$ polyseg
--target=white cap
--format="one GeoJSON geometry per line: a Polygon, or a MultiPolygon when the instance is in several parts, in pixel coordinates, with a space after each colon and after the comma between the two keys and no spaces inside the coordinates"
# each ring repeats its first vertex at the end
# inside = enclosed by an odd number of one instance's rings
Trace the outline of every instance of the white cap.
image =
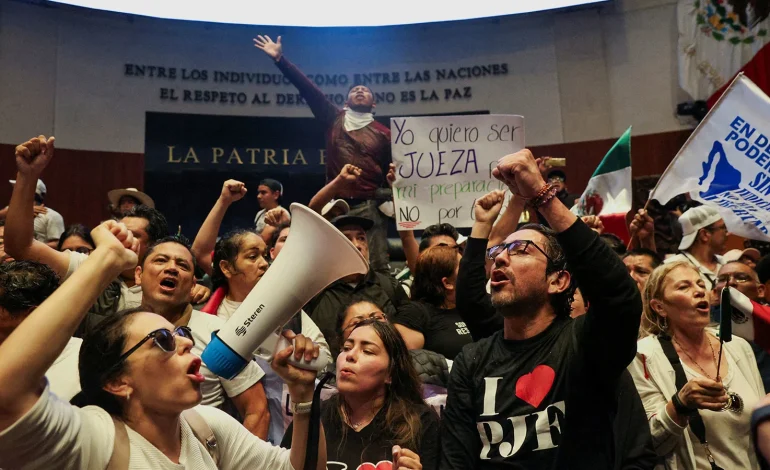
{"type": "Polygon", "coordinates": [[[722,217],[717,210],[710,206],[704,206],[692,207],[682,214],[678,219],[683,231],[683,237],[678,248],[680,250],[685,250],[691,247],[696,238],[698,231],[722,219],[722,217]]]}
{"type": "MultiPolygon", "coordinates": [[[[35,194],[41,197],[45,197],[46,193],[47,193],[47,189],[45,185],[41,179],[38,179],[37,181],[35,194]]],[[[15,185],[16,181],[17,180],[9,180],[9,182],[13,185],[15,185]]]]}
{"type": "Polygon", "coordinates": [[[349,213],[350,209],[348,204],[345,200],[339,199],[332,199],[322,208],[321,213],[322,217],[326,217],[331,210],[336,207],[342,211],[341,214],[337,214],[334,216],[344,215],[349,213]]]}
{"type": "Polygon", "coordinates": [[[468,237],[458,233],[458,236],[456,240],[457,245],[461,245],[465,243],[468,239],[468,237]]]}

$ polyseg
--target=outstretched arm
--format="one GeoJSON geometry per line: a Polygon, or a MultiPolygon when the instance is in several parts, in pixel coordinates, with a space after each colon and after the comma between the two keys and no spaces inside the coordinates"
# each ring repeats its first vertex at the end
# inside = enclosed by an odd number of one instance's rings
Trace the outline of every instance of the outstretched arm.
{"type": "Polygon", "coordinates": [[[318,213],[320,213],[324,206],[339,194],[341,190],[347,187],[354,186],[357,179],[361,174],[362,170],[354,165],[346,164],[343,167],[338,176],[323,187],[314,195],[309,204],[310,208],[318,213]]]}
{"type": "Polygon", "coordinates": [[[485,264],[488,241],[493,224],[500,212],[504,196],[503,191],[493,191],[475,201],[474,211],[475,221],[459,266],[456,287],[457,311],[465,322],[474,340],[478,341],[493,334],[503,328],[503,320],[492,305],[490,296],[486,290],[486,275],[485,264]]]}
{"type": "Polygon", "coordinates": [[[320,88],[314,83],[291,62],[283,56],[282,49],[281,36],[277,36],[277,41],[273,42],[269,36],[258,35],[254,40],[254,45],[275,61],[276,65],[281,71],[292,83],[297,89],[302,97],[308,104],[314,116],[328,126],[335,120],[339,111],[337,107],[329,100],[320,88]]]}
{"type": "MultiPolygon", "coordinates": [[[[587,226],[555,197],[551,197],[548,201],[541,204],[537,209],[555,231],[567,258],[568,268],[590,306],[579,339],[582,352],[586,357],[586,363],[594,364],[600,371],[599,377],[616,378],[633,359],[636,352],[636,342],[642,310],[640,293],[618,256],[587,226]]],[[[494,177],[505,181],[511,191],[529,199],[534,198],[546,185],[537,165],[537,161],[529,150],[525,149],[502,158],[493,172],[494,177]]]]}
{"type": "Polygon", "coordinates": [[[90,232],[97,248],[78,270],[24,320],[0,346],[0,380],[3,385],[0,389],[0,431],[6,429],[20,418],[36,403],[42,391],[41,382],[47,370],[61,353],[83,318],[87,310],[109,283],[123,271],[136,265],[138,242],[124,225],[114,221],[106,221],[90,232]]]}
{"type": "Polygon", "coordinates": [[[526,201],[519,196],[513,194],[509,203],[505,210],[494,225],[489,236],[488,246],[493,246],[501,243],[512,233],[516,230],[520,218],[525,208],[526,201]]]}
{"type": "Polygon", "coordinates": [[[212,275],[212,258],[211,254],[215,247],[217,237],[223,219],[229,207],[232,203],[241,199],[246,195],[247,190],[244,183],[232,179],[226,181],[223,185],[221,193],[218,199],[201,226],[192,246],[192,251],[198,264],[205,273],[212,275]]]}
{"type": "Polygon", "coordinates": [[[7,214],[5,234],[5,251],[11,256],[18,260],[31,260],[46,264],[54,270],[60,278],[64,279],[69,268],[70,254],[66,252],[60,252],[44,243],[34,240],[34,196],[38,178],[52,158],[54,153],[54,137],[47,138],[41,135],[26,142],[16,147],[15,156],[17,171],[17,177],[7,214]]]}

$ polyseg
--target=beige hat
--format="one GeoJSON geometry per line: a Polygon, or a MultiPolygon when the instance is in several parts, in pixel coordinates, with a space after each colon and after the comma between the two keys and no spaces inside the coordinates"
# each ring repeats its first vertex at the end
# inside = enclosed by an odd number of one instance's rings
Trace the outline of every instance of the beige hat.
{"type": "Polygon", "coordinates": [[[680,250],[686,250],[691,247],[695,240],[699,230],[705,228],[714,223],[722,219],[722,217],[717,210],[712,207],[706,205],[694,207],[689,209],[680,216],[678,220],[682,227],[683,233],[683,237],[678,248],[680,250]]]}
{"type": "Polygon", "coordinates": [[[121,198],[124,196],[132,197],[136,199],[142,204],[151,208],[155,208],[155,203],[151,197],[135,188],[127,188],[123,189],[115,189],[108,192],[108,199],[113,206],[117,207],[121,198]]]}

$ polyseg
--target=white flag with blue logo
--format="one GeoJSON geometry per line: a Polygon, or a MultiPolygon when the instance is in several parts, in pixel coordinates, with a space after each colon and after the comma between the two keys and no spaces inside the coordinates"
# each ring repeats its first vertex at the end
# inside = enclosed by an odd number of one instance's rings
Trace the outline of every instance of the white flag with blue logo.
{"type": "Polygon", "coordinates": [[[664,204],[677,195],[689,192],[691,198],[718,209],[731,233],[751,239],[770,241],[770,99],[750,80],[740,73],[718,102],[693,133],[663,174],[650,195],[650,199],[655,199],[664,204]]]}

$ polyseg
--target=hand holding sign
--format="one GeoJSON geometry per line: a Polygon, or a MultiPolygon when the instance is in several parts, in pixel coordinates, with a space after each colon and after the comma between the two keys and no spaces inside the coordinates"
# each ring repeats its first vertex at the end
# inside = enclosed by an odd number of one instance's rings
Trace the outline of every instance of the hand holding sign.
{"type": "Polygon", "coordinates": [[[492,175],[499,180],[504,182],[514,194],[518,194],[527,199],[530,199],[536,196],[546,183],[539,169],[539,162],[534,157],[530,150],[524,149],[513,154],[505,156],[498,161],[497,167],[493,170],[492,175]]]}

